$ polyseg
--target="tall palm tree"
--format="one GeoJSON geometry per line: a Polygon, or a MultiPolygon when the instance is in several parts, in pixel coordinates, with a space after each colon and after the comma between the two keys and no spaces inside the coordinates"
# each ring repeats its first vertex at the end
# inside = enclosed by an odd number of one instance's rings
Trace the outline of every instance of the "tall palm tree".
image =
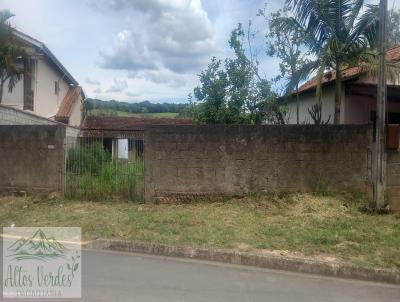
{"type": "Polygon", "coordinates": [[[6,10],[0,10],[0,103],[1,105],[5,83],[8,81],[8,89],[11,93],[16,84],[22,77],[24,70],[19,62],[21,58],[25,55],[25,51],[14,43],[12,37],[12,32],[10,24],[8,20],[14,16],[10,11],[6,10]]]}
{"type": "Polygon", "coordinates": [[[358,66],[362,65],[367,66],[373,63],[374,58],[372,50],[376,48],[377,43],[378,21],[378,6],[365,4],[363,0],[286,0],[286,4],[292,7],[293,15],[292,22],[296,22],[297,24],[307,35],[306,44],[315,58],[298,71],[302,75],[311,73],[317,70],[317,93],[318,105],[321,101],[321,84],[323,75],[325,71],[334,71],[336,77],[335,86],[335,102],[334,123],[339,125],[340,119],[340,112],[342,93],[342,69],[347,67],[358,66]]]}

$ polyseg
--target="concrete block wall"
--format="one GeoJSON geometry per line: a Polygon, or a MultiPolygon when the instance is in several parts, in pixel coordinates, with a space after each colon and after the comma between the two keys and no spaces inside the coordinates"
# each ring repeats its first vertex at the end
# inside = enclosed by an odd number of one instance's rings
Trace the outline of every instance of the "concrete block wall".
{"type": "Polygon", "coordinates": [[[309,192],[323,190],[335,192],[345,191],[360,192],[371,195],[371,143],[372,135],[370,126],[362,125],[315,126],[311,125],[262,125],[258,126],[248,125],[195,125],[193,126],[150,126],[145,129],[145,196],[147,200],[203,195],[239,195],[251,192],[271,192],[296,191],[309,192]]]}
{"type": "Polygon", "coordinates": [[[65,127],[60,125],[0,125],[0,192],[9,191],[22,190],[30,192],[45,192],[62,191],[63,185],[64,153],[64,149],[65,127]]]}
{"type": "Polygon", "coordinates": [[[24,111],[7,106],[0,105],[0,125],[51,125],[56,123],[45,118],[35,115],[31,113],[24,112],[24,111]]]}
{"type": "MultiPolygon", "coordinates": [[[[62,123],[45,118],[31,113],[7,106],[1,105],[0,103],[0,125],[64,125],[62,123]]],[[[80,128],[65,125],[66,129],[66,136],[72,138],[77,138],[80,132],[80,128]]]]}
{"type": "Polygon", "coordinates": [[[386,183],[387,182],[386,194],[386,198],[388,202],[393,210],[400,211],[400,151],[387,151],[387,165],[386,169],[387,173],[386,183]]]}

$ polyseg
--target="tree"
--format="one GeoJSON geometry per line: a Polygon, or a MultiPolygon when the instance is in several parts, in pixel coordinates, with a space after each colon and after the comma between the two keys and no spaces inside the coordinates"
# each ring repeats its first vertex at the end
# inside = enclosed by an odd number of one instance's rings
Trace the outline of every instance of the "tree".
{"type": "Polygon", "coordinates": [[[306,44],[311,53],[315,58],[298,71],[301,76],[308,75],[313,71],[317,71],[317,96],[320,102],[321,90],[321,85],[323,74],[327,70],[335,71],[336,75],[335,88],[335,100],[334,123],[337,124],[340,122],[340,112],[342,93],[342,69],[346,67],[357,66],[365,63],[368,57],[366,54],[369,50],[376,48],[378,21],[377,6],[373,5],[364,5],[364,0],[286,0],[286,5],[292,7],[294,18],[290,18],[290,25],[292,21],[301,30],[307,33],[306,44]]]}
{"type": "Polygon", "coordinates": [[[5,83],[8,81],[8,89],[11,93],[16,84],[21,78],[23,74],[24,70],[20,63],[22,58],[25,54],[24,50],[20,47],[14,43],[10,24],[8,20],[14,16],[10,11],[6,10],[1,10],[0,13],[0,103],[1,105],[5,83]]]}
{"type": "Polygon", "coordinates": [[[290,7],[285,6],[285,8],[274,13],[269,17],[265,14],[265,10],[260,10],[259,15],[264,17],[268,23],[269,32],[266,36],[267,40],[267,54],[279,58],[280,62],[279,66],[280,70],[280,74],[275,79],[275,81],[286,80],[285,94],[291,94],[295,89],[296,97],[296,120],[299,125],[299,105],[300,103],[298,90],[300,82],[303,80],[302,75],[297,72],[297,71],[302,69],[309,61],[307,58],[308,54],[303,51],[306,37],[306,33],[293,22],[291,22],[289,17],[290,7]]]}
{"type": "Polygon", "coordinates": [[[201,86],[194,89],[194,96],[200,103],[196,106],[193,118],[199,122],[208,124],[225,123],[230,123],[227,112],[227,104],[226,102],[227,98],[228,80],[226,72],[221,67],[222,62],[213,57],[206,70],[202,71],[199,76],[201,86]]]}
{"type": "Polygon", "coordinates": [[[388,46],[390,47],[395,46],[400,44],[400,11],[398,10],[396,11],[393,9],[389,11],[388,18],[388,25],[387,29],[388,39],[388,46]]]}
{"type": "Polygon", "coordinates": [[[234,53],[233,58],[227,58],[223,61],[213,57],[210,63],[206,69],[200,73],[199,78],[201,86],[194,88],[194,96],[197,101],[190,100],[194,106],[190,106],[193,119],[201,123],[209,123],[214,124],[218,123],[239,124],[258,124],[265,120],[267,116],[265,109],[267,102],[275,98],[269,81],[261,77],[258,72],[258,62],[257,57],[251,47],[251,40],[254,35],[251,32],[251,21],[246,34],[241,24],[232,31],[229,44],[234,53]],[[248,48],[246,51],[245,44],[247,38],[248,48]]]}

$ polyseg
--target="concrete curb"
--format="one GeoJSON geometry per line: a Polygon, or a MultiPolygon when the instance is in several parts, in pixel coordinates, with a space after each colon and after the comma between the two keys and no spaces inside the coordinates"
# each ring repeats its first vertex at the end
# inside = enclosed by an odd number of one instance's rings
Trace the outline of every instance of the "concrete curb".
{"type": "Polygon", "coordinates": [[[219,249],[206,249],[186,247],[169,246],[162,244],[137,242],[118,240],[97,239],[88,243],[84,247],[90,249],[99,249],[139,253],[175,257],[179,257],[204,260],[251,266],[302,273],[313,274],[335,277],[356,279],[360,280],[400,284],[400,272],[395,270],[361,267],[334,262],[327,262],[305,258],[261,254],[219,249]]]}

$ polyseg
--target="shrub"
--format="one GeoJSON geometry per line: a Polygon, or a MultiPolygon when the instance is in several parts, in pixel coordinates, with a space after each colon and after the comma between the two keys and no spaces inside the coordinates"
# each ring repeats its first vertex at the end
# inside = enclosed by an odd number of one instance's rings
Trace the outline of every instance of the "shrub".
{"type": "Polygon", "coordinates": [[[105,162],[111,162],[111,153],[104,149],[102,143],[98,142],[91,142],[93,143],[80,144],[73,147],[68,150],[67,161],[67,172],[78,174],[87,173],[97,175],[99,174],[102,166],[105,162]]]}

